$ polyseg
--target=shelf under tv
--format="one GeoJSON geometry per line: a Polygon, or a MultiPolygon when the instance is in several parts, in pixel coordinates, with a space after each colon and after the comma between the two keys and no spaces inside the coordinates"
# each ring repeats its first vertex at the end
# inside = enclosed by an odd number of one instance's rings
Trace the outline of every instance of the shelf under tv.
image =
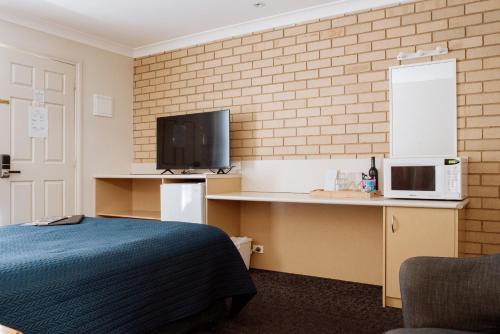
{"type": "Polygon", "coordinates": [[[228,192],[227,184],[231,185],[240,183],[241,178],[240,174],[189,174],[166,175],[103,175],[95,176],[95,216],[123,218],[150,219],[159,220],[161,217],[161,203],[160,187],[162,184],[175,183],[180,183],[203,182],[207,183],[207,191],[213,193],[228,192]]]}

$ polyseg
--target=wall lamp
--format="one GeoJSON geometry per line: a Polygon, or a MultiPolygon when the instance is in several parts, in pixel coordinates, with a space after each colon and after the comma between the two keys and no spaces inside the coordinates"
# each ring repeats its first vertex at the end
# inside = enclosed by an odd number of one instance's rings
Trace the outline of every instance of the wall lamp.
{"type": "Polygon", "coordinates": [[[446,54],[448,53],[448,49],[439,46],[434,49],[425,51],[421,50],[418,50],[418,51],[414,53],[410,53],[400,52],[397,56],[397,60],[406,60],[418,58],[422,57],[426,57],[440,55],[446,54]]]}

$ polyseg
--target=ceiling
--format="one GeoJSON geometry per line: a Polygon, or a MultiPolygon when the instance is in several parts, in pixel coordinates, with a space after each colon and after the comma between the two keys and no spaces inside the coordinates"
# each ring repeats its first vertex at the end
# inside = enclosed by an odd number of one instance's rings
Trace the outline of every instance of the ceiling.
{"type": "Polygon", "coordinates": [[[9,21],[130,56],[139,56],[154,52],[186,46],[230,36],[308,20],[352,9],[361,9],[397,2],[392,0],[263,0],[79,0],[0,0],[0,18],[9,21]],[[260,1],[266,5],[258,8],[253,5],[260,1]]]}

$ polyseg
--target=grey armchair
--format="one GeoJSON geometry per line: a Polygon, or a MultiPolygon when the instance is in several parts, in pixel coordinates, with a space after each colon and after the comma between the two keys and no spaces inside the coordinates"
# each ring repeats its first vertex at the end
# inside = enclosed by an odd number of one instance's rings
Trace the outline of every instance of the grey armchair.
{"type": "Polygon", "coordinates": [[[500,333],[500,254],[473,258],[458,258],[418,257],[406,260],[402,265],[400,271],[400,281],[403,309],[403,315],[405,328],[390,331],[386,334],[448,334],[481,333],[500,333]]]}

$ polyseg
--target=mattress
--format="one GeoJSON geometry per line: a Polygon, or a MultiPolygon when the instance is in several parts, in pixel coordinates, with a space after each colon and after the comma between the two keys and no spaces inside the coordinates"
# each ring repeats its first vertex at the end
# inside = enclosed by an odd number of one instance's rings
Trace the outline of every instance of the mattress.
{"type": "Polygon", "coordinates": [[[17,225],[0,227],[0,323],[20,330],[26,333],[145,333],[157,331],[168,324],[200,312],[222,298],[233,297],[233,314],[237,313],[257,292],[240,255],[228,236],[220,229],[206,225],[146,220],[86,218],[78,225],[34,227],[17,225]]]}

